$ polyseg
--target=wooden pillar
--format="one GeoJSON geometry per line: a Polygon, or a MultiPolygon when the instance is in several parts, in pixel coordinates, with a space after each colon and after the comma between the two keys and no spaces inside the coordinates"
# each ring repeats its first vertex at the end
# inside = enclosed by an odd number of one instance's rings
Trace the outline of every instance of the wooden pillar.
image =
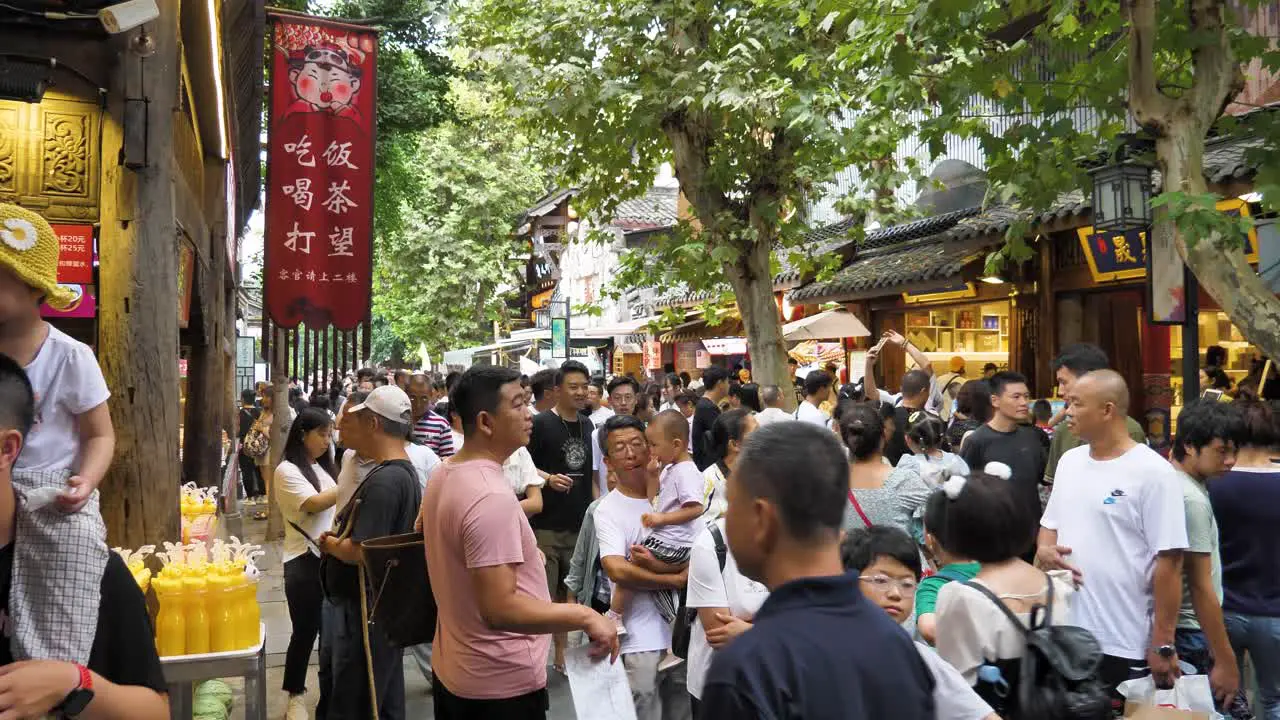
{"type": "MultiPolygon", "coordinates": [[[[283,452],[289,429],[290,410],[288,403],[288,389],[289,385],[288,362],[286,354],[288,331],[276,327],[272,346],[274,356],[271,369],[273,422],[270,431],[269,470],[272,474],[283,458],[283,452]]],[[[283,538],[283,520],[275,496],[273,479],[267,479],[268,515],[266,537],[270,540],[283,538]]],[[[301,339],[299,332],[293,339],[293,343],[296,359],[296,348],[301,339]]]]}
{"type": "Polygon", "coordinates": [[[1056,383],[1052,367],[1052,359],[1058,351],[1058,345],[1056,313],[1057,306],[1054,296],[1052,271],[1053,257],[1051,239],[1042,235],[1038,245],[1038,271],[1037,288],[1038,294],[1039,332],[1035,359],[1037,387],[1033,389],[1036,397],[1051,397],[1056,391],[1056,383]]]}
{"type": "MultiPolygon", "coordinates": [[[[109,405],[116,435],[114,459],[102,486],[102,510],[110,544],[128,547],[179,540],[178,259],[173,187],[173,115],[178,102],[179,51],[178,46],[179,17],[177,0],[157,0],[161,15],[149,25],[156,51],[139,66],[139,57],[122,50],[109,94],[109,121],[104,123],[99,328],[99,360],[112,396],[109,405]],[[146,109],[147,165],[135,171],[122,165],[124,97],[149,97],[146,109]]],[[[128,129],[132,137],[141,132],[136,125],[128,129]]]]}

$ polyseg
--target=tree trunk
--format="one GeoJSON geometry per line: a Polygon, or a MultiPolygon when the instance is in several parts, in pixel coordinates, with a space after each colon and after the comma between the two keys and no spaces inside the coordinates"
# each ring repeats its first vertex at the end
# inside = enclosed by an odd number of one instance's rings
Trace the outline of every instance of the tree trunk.
{"type": "Polygon", "coordinates": [[[177,228],[174,213],[172,129],[179,82],[178,5],[172,0],[159,0],[160,16],[151,26],[156,52],[146,60],[139,89],[126,93],[126,74],[137,80],[138,58],[125,54],[112,80],[108,113],[117,120],[124,115],[124,96],[148,96],[148,165],[135,173],[118,160],[124,140],[120,122],[104,122],[101,227],[100,303],[98,357],[112,396],[108,404],[116,436],[114,458],[101,487],[101,509],[111,545],[130,547],[180,541],[179,506],[178,289],[177,228]]]}
{"type": "Polygon", "coordinates": [[[778,308],[774,299],[772,274],[770,270],[771,244],[767,242],[755,242],[736,262],[726,264],[725,273],[733,289],[748,337],[752,365],[751,372],[753,381],[761,385],[776,385],[785,390],[782,394],[786,409],[793,409],[795,402],[794,392],[787,392],[792,383],[788,370],[786,348],[778,308]]]}
{"type": "MultiPolygon", "coordinates": [[[[1245,260],[1243,250],[1238,247],[1228,247],[1228,242],[1217,235],[1199,238],[1193,247],[1182,232],[1175,229],[1175,245],[1178,251],[1201,285],[1218,303],[1221,308],[1249,341],[1258,346],[1268,357],[1280,359],[1280,300],[1263,282],[1256,271],[1245,260]]],[[[1157,157],[1166,190],[1179,190],[1194,194],[1209,191],[1203,173],[1204,132],[1190,119],[1176,119],[1167,126],[1164,137],[1157,140],[1157,157]]],[[[1167,213],[1162,211],[1156,214],[1156,223],[1172,223],[1167,213]]],[[[1153,226],[1153,234],[1163,230],[1153,226]]],[[[1189,318],[1188,322],[1196,322],[1197,318],[1189,318]]]]}
{"type": "Polygon", "coordinates": [[[274,470],[282,460],[290,425],[289,419],[291,410],[288,401],[288,380],[287,357],[284,351],[287,334],[284,330],[276,329],[272,349],[275,359],[272,365],[272,406],[273,414],[269,440],[269,462],[264,479],[267,490],[268,513],[266,539],[271,540],[283,538],[283,520],[274,491],[274,470]]]}

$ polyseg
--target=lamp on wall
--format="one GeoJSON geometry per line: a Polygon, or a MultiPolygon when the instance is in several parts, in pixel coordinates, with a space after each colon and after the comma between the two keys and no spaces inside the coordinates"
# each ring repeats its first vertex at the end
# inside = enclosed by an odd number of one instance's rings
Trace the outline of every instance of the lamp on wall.
{"type": "Polygon", "coordinates": [[[54,58],[31,57],[3,54],[0,58],[0,100],[9,100],[30,103],[40,103],[46,91],[52,83],[52,75],[57,62],[54,58]]]}

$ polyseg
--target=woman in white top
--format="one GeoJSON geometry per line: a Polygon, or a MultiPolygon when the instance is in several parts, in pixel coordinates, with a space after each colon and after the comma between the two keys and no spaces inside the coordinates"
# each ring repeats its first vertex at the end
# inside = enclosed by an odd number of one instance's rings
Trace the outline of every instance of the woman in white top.
{"type": "Polygon", "coordinates": [[[715,461],[703,471],[705,481],[702,520],[710,523],[722,517],[727,506],[726,491],[726,476],[736,459],[745,438],[759,426],[750,409],[739,408],[720,413],[708,434],[708,446],[715,461]]]}
{"type": "Polygon", "coordinates": [[[306,674],[311,652],[319,632],[321,611],[320,560],[318,552],[302,533],[314,539],[332,528],[337,497],[336,472],[330,446],[333,423],[326,411],[315,408],[305,408],[292,424],[283,453],[284,458],[275,471],[273,491],[286,525],[283,549],[285,593],[293,631],[286,654],[283,688],[290,696],[286,718],[305,717],[306,674]]]}
{"type": "Polygon", "coordinates": [[[695,541],[690,554],[686,607],[697,609],[698,617],[691,629],[688,654],[687,687],[690,694],[694,720],[699,719],[698,706],[714,651],[722,648],[751,627],[751,620],[770,593],[765,586],[747,578],[741,574],[724,538],[724,519],[713,521],[695,541]]]}
{"type": "Polygon", "coordinates": [[[1018,717],[1016,689],[1018,666],[1025,647],[1024,627],[1033,619],[1040,620],[1052,594],[1050,620],[1056,626],[1068,620],[1074,589],[1068,573],[1054,571],[1048,575],[1021,559],[1034,542],[1034,512],[1016,493],[1009,481],[1009,468],[999,463],[990,463],[984,471],[952,476],[941,485],[947,502],[931,504],[926,524],[944,547],[981,563],[981,569],[971,582],[981,586],[1017,617],[1022,627],[1015,627],[1005,611],[985,592],[961,582],[949,582],[938,591],[936,607],[936,649],[997,712],[1006,717],[1018,717]],[[991,664],[999,670],[1000,680],[979,679],[979,668],[991,664]]]}

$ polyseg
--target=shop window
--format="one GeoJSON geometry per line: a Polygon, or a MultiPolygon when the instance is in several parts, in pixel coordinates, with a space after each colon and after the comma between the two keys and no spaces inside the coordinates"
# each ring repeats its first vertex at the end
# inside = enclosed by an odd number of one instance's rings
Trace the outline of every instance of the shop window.
{"type": "Polygon", "coordinates": [[[1002,369],[1007,369],[1009,360],[1010,304],[1006,301],[949,307],[914,310],[905,313],[905,336],[929,358],[938,372],[945,372],[952,357],[959,356],[966,360],[965,374],[970,377],[981,377],[984,364],[994,363],[1002,369]]]}
{"type": "MultiPolygon", "coordinates": [[[[1242,381],[1254,384],[1260,371],[1251,377],[1250,372],[1262,356],[1261,351],[1245,339],[1239,329],[1231,322],[1226,313],[1219,311],[1201,311],[1198,317],[1199,343],[1197,366],[1204,370],[1206,363],[1206,355],[1211,347],[1218,346],[1225,350],[1225,360],[1219,365],[1231,383],[1230,391],[1235,391],[1242,381]]],[[[1182,326],[1173,326],[1170,333],[1173,403],[1171,412],[1174,419],[1185,403],[1182,376],[1182,326]]],[[[1201,381],[1201,391],[1211,386],[1202,374],[1201,381]]],[[[1275,391],[1268,385],[1267,394],[1271,394],[1275,391]]],[[[1272,379],[1269,383],[1278,381],[1272,379]]]]}

